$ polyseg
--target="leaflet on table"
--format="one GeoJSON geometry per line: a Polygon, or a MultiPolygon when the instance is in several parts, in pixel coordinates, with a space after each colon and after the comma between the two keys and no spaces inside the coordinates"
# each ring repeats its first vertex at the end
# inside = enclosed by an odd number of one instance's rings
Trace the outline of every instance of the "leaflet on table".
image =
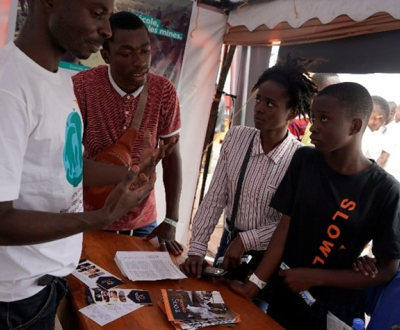
{"type": "Polygon", "coordinates": [[[352,328],[342,321],[340,319],[330,312],[328,312],[327,317],[327,330],[351,330],[352,328]]]}
{"type": "Polygon", "coordinates": [[[91,300],[87,299],[87,300],[97,304],[110,305],[120,305],[135,304],[135,303],[143,305],[153,305],[148,291],[144,290],[123,289],[119,289],[103,290],[99,288],[90,288],[89,291],[91,296],[91,300]]]}
{"type": "Polygon", "coordinates": [[[137,304],[115,305],[106,305],[92,304],[88,306],[79,310],[83,314],[91,319],[101,326],[111,322],[121,317],[142,307],[142,305],[137,304]]]}
{"type": "Polygon", "coordinates": [[[98,286],[106,290],[110,289],[124,283],[122,280],[90,261],[85,259],[85,260],[80,261],[75,271],[71,273],[89,287],[92,288],[98,286]]]}
{"type": "Polygon", "coordinates": [[[186,277],[174,263],[167,252],[146,252],[118,251],[115,257],[115,261],[123,274],[131,280],[134,281],[149,281],[169,279],[182,279],[186,277]]]}
{"type": "Polygon", "coordinates": [[[221,295],[218,291],[194,291],[172,290],[167,290],[163,289],[162,291],[163,303],[161,307],[166,314],[168,319],[176,329],[197,329],[214,325],[231,324],[240,323],[240,316],[227,307],[221,295]]]}

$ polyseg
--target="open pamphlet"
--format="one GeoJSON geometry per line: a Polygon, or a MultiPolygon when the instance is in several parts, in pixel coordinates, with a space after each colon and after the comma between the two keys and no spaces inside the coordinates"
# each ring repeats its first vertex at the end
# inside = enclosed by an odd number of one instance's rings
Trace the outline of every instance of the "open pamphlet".
{"type": "Polygon", "coordinates": [[[168,319],[172,324],[175,329],[193,330],[215,325],[233,325],[240,322],[240,316],[236,313],[227,307],[221,295],[218,291],[193,291],[171,290],[162,289],[162,301],[158,304],[166,314],[168,319]]]}
{"type": "Polygon", "coordinates": [[[115,257],[115,261],[123,275],[130,279],[132,281],[150,281],[170,279],[182,279],[186,277],[173,262],[167,252],[147,252],[125,251],[118,251],[115,257]]]}

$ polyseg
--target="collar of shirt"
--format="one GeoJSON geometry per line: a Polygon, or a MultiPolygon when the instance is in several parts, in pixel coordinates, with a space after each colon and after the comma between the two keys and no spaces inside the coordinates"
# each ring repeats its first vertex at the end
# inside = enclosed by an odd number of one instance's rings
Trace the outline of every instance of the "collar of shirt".
{"type": "Polygon", "coordinates": [[[128,95],[134,96],[132,97],[135,98],[140,94],[143,89],[143,86],[139,87],[137,90],[130,94],[127,93],[122,90],[116,83],[113,78],[111,74],[110,66],[108,66],[108,76],[112,86],[118,93],[121,97],[128,95]]]}
{"type": "Polygon", "coordinates": [[[261,136],[260,132],[258,132],[254,140],[253,145],[251,156],[265,155],[265,156],[270,158],[275,164],[279,162],[279,161],[285,153],[285,152],[289,146],[293,143],[294,138],[289,132],[287,135],[285,139],[276,147],[272,150],[266,155],[264,153],[264,149],[263,151],[261,140],[261,136]]]}

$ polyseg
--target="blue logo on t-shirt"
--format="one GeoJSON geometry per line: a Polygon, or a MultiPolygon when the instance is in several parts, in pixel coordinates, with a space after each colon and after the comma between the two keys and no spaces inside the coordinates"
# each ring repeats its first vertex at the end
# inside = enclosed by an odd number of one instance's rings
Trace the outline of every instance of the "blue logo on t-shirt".
{"type": "Polygon", "coordinates": [[[66,132],[64,150],[63,154],[64,160],[64,165],[66,173],[66,177],[68,182],[76,188],[82,180],[83,172],[82,142],[82,122],[80,117],[77,112],[73,112],[68,115],[66,126],[66,132]]]}

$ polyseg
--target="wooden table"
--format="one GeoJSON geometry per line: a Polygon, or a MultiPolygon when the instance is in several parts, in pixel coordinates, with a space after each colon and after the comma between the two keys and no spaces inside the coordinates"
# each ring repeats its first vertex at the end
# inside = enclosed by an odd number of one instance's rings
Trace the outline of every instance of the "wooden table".
{"type": "MultiPolygon", "coordinates": [[[[258,329],[269,330],[279,330],[284,329],[250,301],[231,292],[224,282],[219,279],[198,279],[189,278],[181,280],[170,280],[147,282],[133,282],[124,277],[114,261],[116,251],[153,251],[157,250],[155,242],[146,242],[138,238],[98,231],[84,233],[82,258],[86,258],[118,277],[124,280],[124,284],[119,287],[129,289],[144,289],[149,291],[154,306],[145,306],[114,321],[102,327],[82,314],[78,310],[86,306],[85,295],[85,285],[71,274],[68,278],[70,291],[68,299],[73,306],[72,310],[76,317],[76,324],[75,329],[110,329],[116,329],[120,330],[129,329],[148,329],[152,330],[173,329],[166,316],[156,303],[161,299],[161,289],[202,290],[219,291],[227,305],[240,315],[242,322],[234,327],[235,330],[254,330],[258,329]]],[[[184,257],[175,257],[171,255],[172,260],[178,264],[182,262],[184,257]]],[[[210,329],[227,329],[227,327],[215,326],[210,329]]]]}

